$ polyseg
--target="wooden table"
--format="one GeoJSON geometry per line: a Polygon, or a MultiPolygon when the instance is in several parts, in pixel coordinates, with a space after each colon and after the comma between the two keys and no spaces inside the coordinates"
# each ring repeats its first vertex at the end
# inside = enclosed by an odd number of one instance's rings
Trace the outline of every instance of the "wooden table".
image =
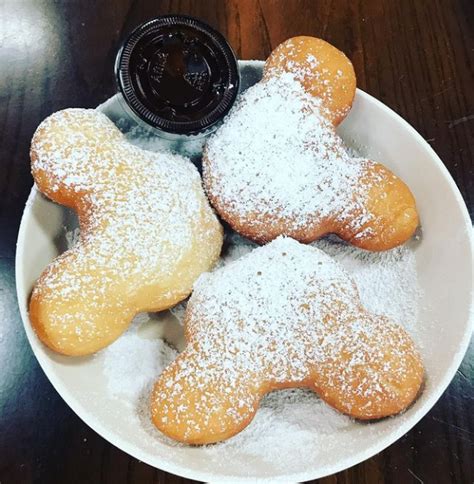
{"type": "MultiPolygon", "coordinates": [[[[87,0],[8,0],[0,3],[0,137],[0,483],[44,482],[121,483],[181,482],[185,480],[154,469],[120,451],[87,427],[64,403],[41,371],[25,338],[16,302],[14,267],[15,243],[22,210],[32,184],[28,156],[29,142],[35,128],[42,119],[54,111],[71,106],[94,107],[114,93],[113,62],[120,42],[139,22],[164,13],[184,13],[199,17],[224,33],[241,59],[264,59],[277,44],[291,36],[305,34],[324,38],[345,52],[354,64],[359,86],[392,108],[416,128],[442,158],[459,187],[473,216],[474,209],[474,3],[470,0],[308,0],[304,1],[238,0],[193,1],[87,0]]],[[[472,346],[450,387],[429,414],[410,432],[384,452],[357,466],[319,482],[372,483],[472,483],[474,479],[474,350],[472,346]]]]}

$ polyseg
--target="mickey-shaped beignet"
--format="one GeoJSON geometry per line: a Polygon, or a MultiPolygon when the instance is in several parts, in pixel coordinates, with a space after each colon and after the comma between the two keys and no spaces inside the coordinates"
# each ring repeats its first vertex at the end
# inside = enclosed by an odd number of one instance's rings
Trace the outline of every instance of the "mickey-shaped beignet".
{"type": "Polygon", "coordinates": [[[355,77],[350,62],[342,53],[322,40],[299,36],[278,46],[266,62],[264,79],[243,93],[223,125],[208,141],[203,158],[203,179],[210,201],[219,214],[234,230],[259,243],[264,243],[282,235],[287,235],[307,244],[328,233],[335,233],[348,242],[368,250],[385,250],[401,244],[412,236],[419,223],[414,197],[404,182],[382,165],[371,160],[350,157],[334,128],[349,111],[355,91],[355,77]]]}
{"type": "Polygon", "coordinates": [[[75,210],[78,214],[81,234],[78,244],[54,260],[45,270],[34,287],[30,303],[30,320],[40,339],[53,350],[68,355],[86,355],[101,349],[116,339],[126,329],[136,313],[144,311],[159,311],[172,306],[188,296],[197,277],[212,267],[219,255],[222,243],[222,229],[205,196],[197,170],[188,160],[174,155],[145,151],[127,142],[124,136],[106,116],[94,110],[68,109],[52,115],[39,126],[32,140],[31,151],[32,172],[39,190],[51,199],[75,210]]]}
{"type": "Polygon", "coordinates": [[[271,390],[293,387],[306,387],[313,390],[330,405],[342,412],[359,419],[375,419],[399,413],[412,403],[419,392],[424,372],[420,357],[406,331],[385,317],[368,313],[361,305],[356,286],[347,273],[330,257],[315,247],[303,245],[293,239],[280,237],[267,245],[256,249],[242,258],[198,279],[186,311],[185,320],[186,348],[162,374],[155,385],[151,398],[152,418],[158,429],[174,439],[192,444],[204,444],[224,440],[241,431],[253,419],[262,397],[271,390]]]}

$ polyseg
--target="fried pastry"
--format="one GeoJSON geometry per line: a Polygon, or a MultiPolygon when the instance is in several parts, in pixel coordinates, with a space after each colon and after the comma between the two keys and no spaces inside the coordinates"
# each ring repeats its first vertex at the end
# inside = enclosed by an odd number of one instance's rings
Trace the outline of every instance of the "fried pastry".
{"type": "Polygon", "coordinates": [[[29,309],[31,322],[39,338],[53,350],[68,355],[85,355],[98,351],[112,342],[126,330],[136,313],[144,311],[159,311],[171,307],[188,296],[197,277],[212,267],[220,252],[223,234],[221,226],[209,205],[202,188],[199,173],[189,160],[176,155],[146,151],[127,142],[124,136],[106,116],[94,110],[68,109],[52,115],[39,126],[32,140],[31,151],[32,172],[39,190],[52,200],[76,211],[80,225],[80,240],[72,249],[60,255],[46,268],[33,289],[29,309]]]}
{"type": "Polygon", "coordinates": [[[314,247],[301,244],[292,239],[280,237],[267,245],[256,249],[242,258],[198,279],[185,314],[186,348],[158,379],[151,396],[152,419],[157,428],[174,439],[191,444],[206,444],[227,439],[244,429],[252,420],[264,395],[273,390],[294,387],[310,388],[331,406],[348,415],[362,420],[375,419],[399,413],[412,403],[419,392],[424,372],[420,356],[407,332],[400,326],[383,316],[371,314],[362,307],[356,286],[347,273],[328,255],[314,247]]]}
{"type": "Polygon", "coordinates": [[[259,243],[265,243],[283,234],[306,243],[313,241],[328,233],[334,233],[357,247],[375,251],[390,249],[405,242],[414,234],[419,222],[415,200],[407,185],[386,167],[369,159],[351,156],[334,128],[349,111],[355,91],[355,80],[351,64],[341,52],[319,39],[302,37],[290,40],[277,47],[267,61],[264,78],[242,94],[225,122],[207,142],[203,158],[203,180],[209,199],[220,216],[237,232],[259,243]]]}

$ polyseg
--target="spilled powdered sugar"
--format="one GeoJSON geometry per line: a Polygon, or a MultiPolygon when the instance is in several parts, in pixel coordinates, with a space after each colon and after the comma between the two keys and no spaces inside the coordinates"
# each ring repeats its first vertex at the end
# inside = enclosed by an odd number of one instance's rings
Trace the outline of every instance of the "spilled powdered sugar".
{"type": "Polygon", "coordinates": [[[115,395],[122,395],[134,401],[151,382],[150,376],[159,374],[176,356],[177,352],[160,339],[146,339],[138,333],[139,328],[150,320],[145,312],[137,316],[125,335],[120,338],[105,350],[104,372],[108,382],[109,390],[115,395]]]}

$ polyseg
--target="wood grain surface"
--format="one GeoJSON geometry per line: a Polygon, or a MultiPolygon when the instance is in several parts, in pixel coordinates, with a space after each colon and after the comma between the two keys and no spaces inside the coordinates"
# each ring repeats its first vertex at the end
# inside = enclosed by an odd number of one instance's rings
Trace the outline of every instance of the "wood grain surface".
{"type": "MultiPolygon", "coordinates": [[[[264,59],[277,44],[291,36],[304,34],[322,37],[344,51],[354,63],[359,86],[392,108],[413,125],[438,153],[458,185],[472,216],[474,212],[474,3],[470,0],[192,0],[185,1],[89,0],[73,1],[11,0],[0,2],[0,401],[0,483],[167,483],[192,482],[149,467],[114,447],[88,428],[64,403],[39,368],[24,335],[17,307],[14,283],[14,257],[16,237],[23,207],[32,184],[29,168],[29,142],[35,128],[43,118],[54,111],[70,106],[95,107],[115,92],[113,72],[114,58],[121,41],[138,23],[164,13],[184,13],[199,17],[224,33],[241,59],[264,59]]],[[[473,344],[452,384],[429,414],[405,436],[382,453],[355,467],[318,481],[324,483],[474,483],[474,349],[473,344]]]]}

